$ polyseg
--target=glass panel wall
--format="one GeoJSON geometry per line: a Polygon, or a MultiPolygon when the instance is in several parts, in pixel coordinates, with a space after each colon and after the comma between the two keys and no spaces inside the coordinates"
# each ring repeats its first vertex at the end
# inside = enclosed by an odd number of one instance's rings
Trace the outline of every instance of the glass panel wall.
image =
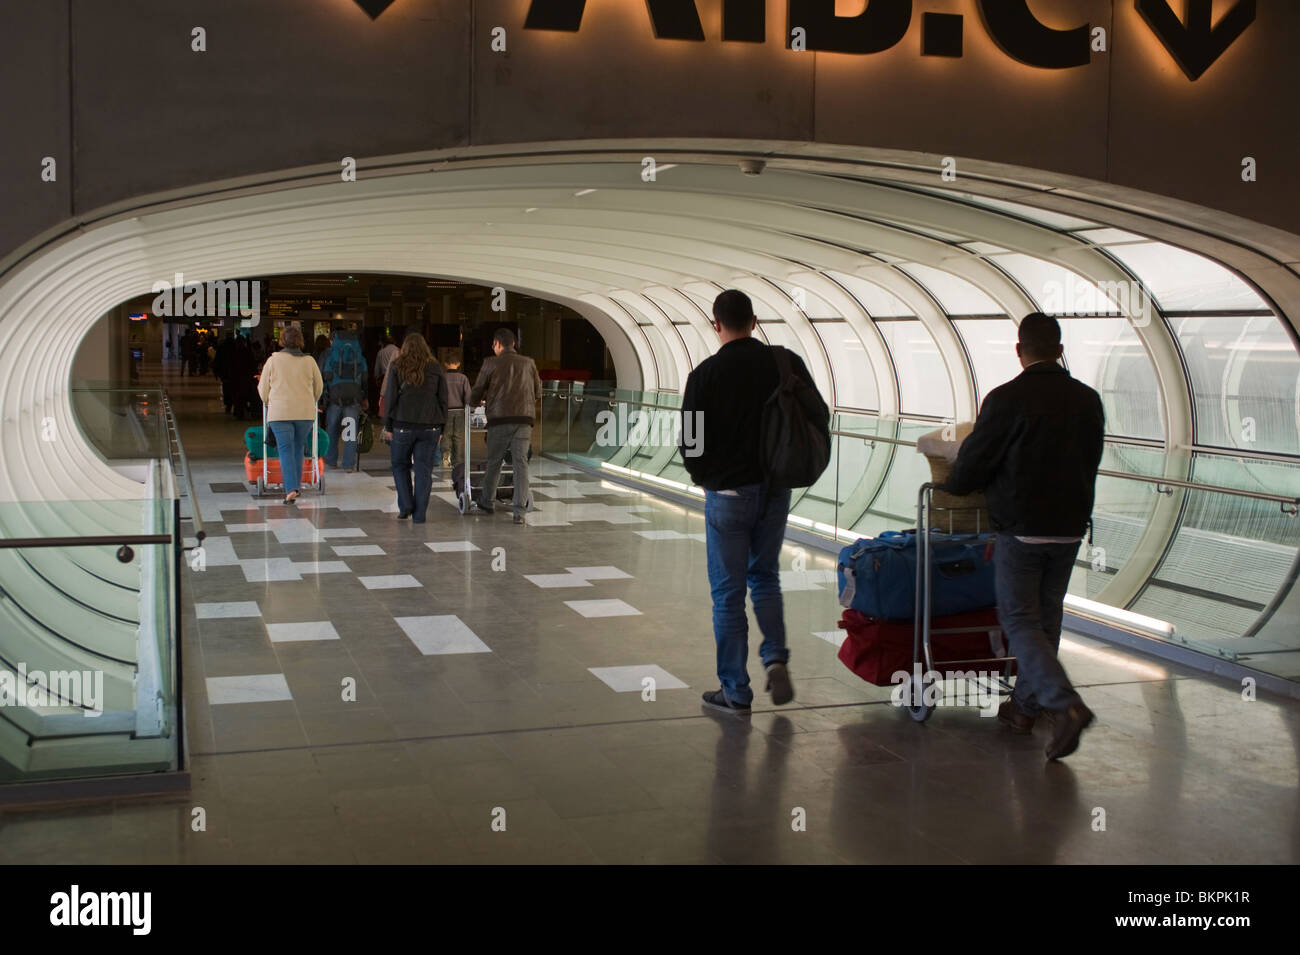
{"type": "Polygon", "coordinates": [[[884,337],[891,354],[899,380],[902,413],[951,418],[954,412],[955,402],[952,385],[946,368],[934,339],[919,320],[878,321],[878,326],[884,337]]]}

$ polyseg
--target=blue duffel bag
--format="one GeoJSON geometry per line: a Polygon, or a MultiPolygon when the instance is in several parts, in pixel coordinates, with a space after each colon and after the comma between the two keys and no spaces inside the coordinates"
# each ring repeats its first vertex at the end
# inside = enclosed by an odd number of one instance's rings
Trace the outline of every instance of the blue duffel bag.
{"type": "MultiPolygon", "coordinates": [[[[917,550],[916,533],[887,531],[875,538],[861,539],[841,550],[838,563],[838,580],[841,605],[869,616],[885,620],[908,620],[915,615],[917,550]]],[[[943,616],[996,606],[993,537],[985,535],[952,535],[932,532],[930,545],[931,571],[931,616],[943,616]]]]}

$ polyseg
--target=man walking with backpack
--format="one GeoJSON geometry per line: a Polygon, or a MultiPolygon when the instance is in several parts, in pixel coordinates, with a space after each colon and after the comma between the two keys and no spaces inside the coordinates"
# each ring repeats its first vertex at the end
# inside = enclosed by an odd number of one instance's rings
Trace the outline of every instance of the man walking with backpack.
{"type": "Polygon", "coordinates": [[[342,470],[352,470],[357,464],[357,439],[361,425],[360,418],[363,404],[368,405],[365,395],[368,378],[368,367],[355,331],[336,330],[322,370],[326,391],[326,428],[329,438],[326,466],[332,469],[339,467],[339,449],[342,444],[342,470]]]}
{"type": "MultiPolygon", "coordinates": [[[[783,466],[773,470],[773,460],[797,449],[809,430],[815,433],[812,442],[829,451],[828,411],[799,355],[769,347],[753,337],[756,321],[750,298],[739,290],[726,290],[713,302],[713,324],[721,339],[720,349],[696,368],[687,379],[682,402],[682,457],[693,481],[705,490],[706,542],[720,689],[703,694],[705,706],[737,714],[749,713],[753,695],[747,670],[748,632],[745,603],[747,586],[763,638],[759,651],[774,705],[792,701],[778,559],[784,538],[792,486],[803,486],[805,475],[790,475],[783,466]],[[779,417],[791,407],[777,399],[796,397],[810,408],[807,419],[779,417]]],[[[820,448],[803,455],[813,462],[799,466],[819,474],[828,461],[820,448]]]]}
{"type": "Polygon", "coordinates": [[[962,444],[944,488],[955,495],[986,489],[990,517],[998,532],[994,552],[998,615],[1019,668],[1013,696],[999,708],[999,719],[1017,733],[1030,734],[1038,715],[1047,712],[1054,731],[1044,753],[1050,761],[1070,755],[1094,716],[1072,686],[1057,657],[1063,618],[1063,605],[1076,557],[1092,513],[1096,476],[1103,452],[1105,411],[1096,391],[1075,379],[1058,362],[1063,353],[1059,322],[1037,311],[1020,321],[1016,351],[1024,372],[986,395],[972,432],[962,444]]]}

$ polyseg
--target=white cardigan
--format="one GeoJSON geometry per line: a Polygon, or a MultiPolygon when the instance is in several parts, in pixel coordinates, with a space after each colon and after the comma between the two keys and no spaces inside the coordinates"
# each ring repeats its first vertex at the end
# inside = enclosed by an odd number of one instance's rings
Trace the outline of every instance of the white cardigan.
{"type": "Polygon", "coordinates": [[[285,351],[278,351],[269,358],[262,369],[258,389],[259,395],[267,406],[267,421],[292,420],[315,421],[317,416],[317,402],[323,390],[323,380],[316,360],[308,354],[293,355],[285,351]]]}

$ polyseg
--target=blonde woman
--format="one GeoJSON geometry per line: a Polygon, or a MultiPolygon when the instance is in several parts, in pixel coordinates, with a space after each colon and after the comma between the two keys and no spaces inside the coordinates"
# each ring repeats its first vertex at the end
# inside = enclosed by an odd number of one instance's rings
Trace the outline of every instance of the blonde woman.
{"type": "Polygon", "coordinates": [[[274,435],[278,449],[286,504],[294,504],[300,495],[302,464],[317,419],[317,404],[323,389],[323,380],[316,360],[303,351],[304,337],[300,327],[290,326],[281,335],[282,348],[267,360],[262,370],[257,390],[267,409],[267,424],[274,435]]]}
{"type": "Polygon", "coordinates": [[[411,517],[414,523],[425,523],[432,486],[432,476],[448,406],[448,384],[443,368],[434,358],[423,336],[414,332],[407,335],[397,356],[390,362],[383,389],[383,405],[385,410],[383,439],[390,443],[390,459],[398,497],[399,519],[411,517]]]}

